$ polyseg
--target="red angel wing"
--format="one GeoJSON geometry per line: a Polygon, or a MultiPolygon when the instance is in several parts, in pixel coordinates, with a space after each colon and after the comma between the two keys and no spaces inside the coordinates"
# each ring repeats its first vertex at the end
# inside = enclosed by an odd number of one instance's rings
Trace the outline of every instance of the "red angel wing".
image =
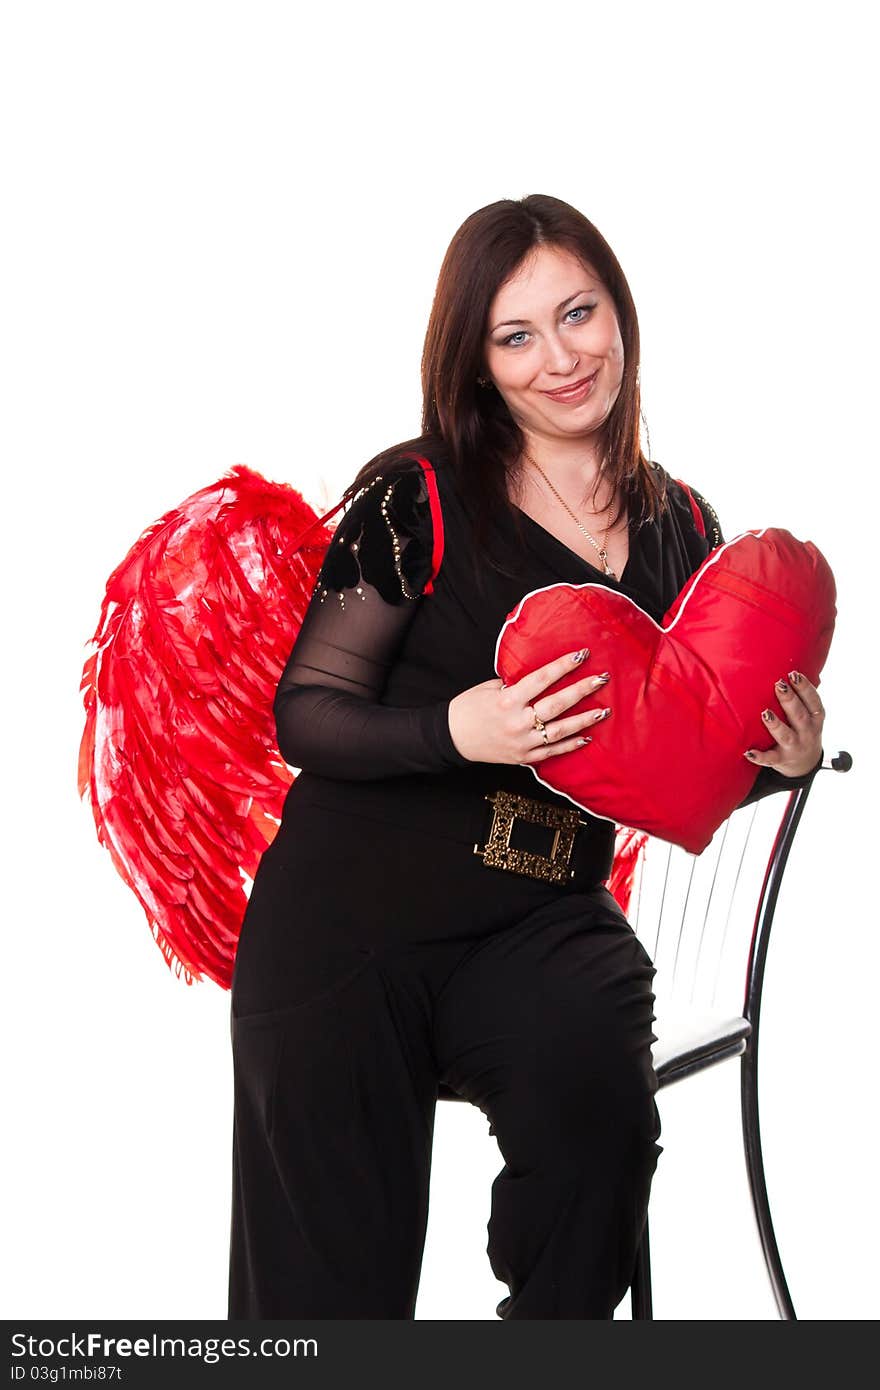
{"type": "Polygon", "coordinates": [[[606,884],[608,890],[614,897],[625,916],[629,917],[630,901],[640,857],[649,837],[646,832],[619,825],[616,829],[614,858],[610,875],[606,884]]]}
{"type": "MultiPolygon", "coordinates": [[[[292,486],[270,482],[242,464],[149,526],[110,576],[81,682],[86,719],[79,752],[79,796],[88,794],[100,843],[106,847],[119,874],[138,897],[167,964],[189,984],[206,976],[228,989],[247,899],[241,872],[253,879],[260,857],[274,837],[292,774],[278,751],[272,706],[277,683],[300,627],[332,532],[322,524],[342,503],[320,518],[292,486]]],[[[608,888],[626,913],[643,834],[620,827],[608,888]]]]}
{"type": "Polygon", "coordinates": [[[196,493],[148,527],[110,577],[81,683],[86,717],[79,753],[78,780],[80,798],[88,792],[100,843],[107,847],[117,871],[139,898],[167,964],[190,983],[205,976],[228,989],[246,900],[241,870],[253,879],[260,856],[274,837],[292,774],[277,749],[272,704],[277,682],[301,624],[331,533],[295,488],[270,482],[241,464],[221,479],[196,493]]]}

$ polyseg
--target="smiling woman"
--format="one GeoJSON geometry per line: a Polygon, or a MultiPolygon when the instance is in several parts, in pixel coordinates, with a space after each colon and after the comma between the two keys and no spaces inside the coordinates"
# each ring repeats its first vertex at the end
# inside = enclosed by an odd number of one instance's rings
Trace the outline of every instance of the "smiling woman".
{"type": "MultiPolygon", "coordinates": [[[[608,245],[582,213],[555,198],[537,195],[482,207],[458,229],[444,258],[424,345],[422,434],[374,457],[359,471],[274,698],[279,748],[300,771],[287,796],[278,834],[260,863],[240,936],[232,986],[235,1134],[229,1317],[413,1318],[426,1228],[434,1112],[441,1085],[483,1109],[506,1161],[493,1186],[488,1252],[493,1271],[511,1290],[497,1310],[505,1318],[611,1318],[630,1281],[660,1146],[652,1059],[653,965],[606,885],[615,851],[613,822],[584,813],[540,778],[535,767],[563,754],[615,742],[614,669],[594,670],[585,633],[571,631],[571,645],[505,687],[494,670],[498,631],[526,593],[559,583],[606,585],[659,620],[712,550],[711,508],[639,447],[638,322],[625,277],[608,245]]],[[[815,763],[820,729],[795,722],[781,743],[786,777],[764,770],[761,796],[815,763]]]]}

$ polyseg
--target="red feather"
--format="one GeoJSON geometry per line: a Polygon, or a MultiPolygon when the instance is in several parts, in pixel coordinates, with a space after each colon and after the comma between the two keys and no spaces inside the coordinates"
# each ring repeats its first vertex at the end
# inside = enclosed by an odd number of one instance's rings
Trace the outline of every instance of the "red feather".
{"type": "Polygon", "coordinates": [[[292,486],[270,482],[242,464],[197,493],[147,528],[109,578],[81,684],[86,719],[79,750],[78,789],[90,801],[98,836],[121,876],[136,894],[167,964],[190,983],[205,976],[228,989],[246,900],[243,875],[253,878],[261,855],[273,838],[292,777],[277,748],[272,707],[275,688],[302,621],[332,531],[292,486]],[[307,543],[293,549],[297,538],[311,527],[307,543]]]}
{"type": "Polygon", "coordinates": [[[618,825],[615,840],[615,855],[610,876],[606,885],[625,915],[629,917],[629,907],[640,856],[649,838],[646,832],[618,825]]]}
{"type": "MultiPolygon", "coordinates": [[[[278,751],[272,705],[277,683],[301,625],[332,531],[294,488],[269,481],[242,464],[198,492],[147,528],[110,576],[80,684],[86,717],[78,757],[78,789],[90,801],[98,836],[121,877],[139,899],[167,965],[189,984],[206,976],[225,989],[230,987],[239,932],[247,903],[243,875],[252,880],[261,856],[274,837],[293,775],[278,751]]],[[[620,827],[608,887],[626,913],[644,834],[620,827]]]]}

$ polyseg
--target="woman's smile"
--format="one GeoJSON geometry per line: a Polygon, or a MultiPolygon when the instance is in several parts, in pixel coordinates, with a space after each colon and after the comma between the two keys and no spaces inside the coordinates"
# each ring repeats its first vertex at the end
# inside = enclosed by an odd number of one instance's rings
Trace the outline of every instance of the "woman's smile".
{"type": "Polygon", "coordinates": [[[569,404],[579,403],[589,395],[598,374],[598,368],[589,376],[582,379],[563,388],[558,388],[552,391],[546,390],[541,393],[547,395],[550,399],[569,404]]]}

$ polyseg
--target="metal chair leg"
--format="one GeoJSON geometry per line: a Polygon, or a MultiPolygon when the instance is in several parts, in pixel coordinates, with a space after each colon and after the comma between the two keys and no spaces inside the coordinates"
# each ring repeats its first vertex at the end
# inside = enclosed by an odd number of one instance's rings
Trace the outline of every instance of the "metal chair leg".
{"type": "Polygon", "coordinates": [[[764,1170],[758,1111],[758,1070],[757,1035],[755,1032],[741,1058],[741,1103],[743,1138],[750,1192],[765,1261],[780,1318],[784,1320],[797,1320],[785,1277],[772,1223],[764,1170]]]}
{"type": "Polygon", "coordinates": [[[648,1221],[646,1217],[642,1238],[637,1253],[631,1287],[631,1308],[633,1320],[653,1320],[652,1294],[648,1221]]]}

